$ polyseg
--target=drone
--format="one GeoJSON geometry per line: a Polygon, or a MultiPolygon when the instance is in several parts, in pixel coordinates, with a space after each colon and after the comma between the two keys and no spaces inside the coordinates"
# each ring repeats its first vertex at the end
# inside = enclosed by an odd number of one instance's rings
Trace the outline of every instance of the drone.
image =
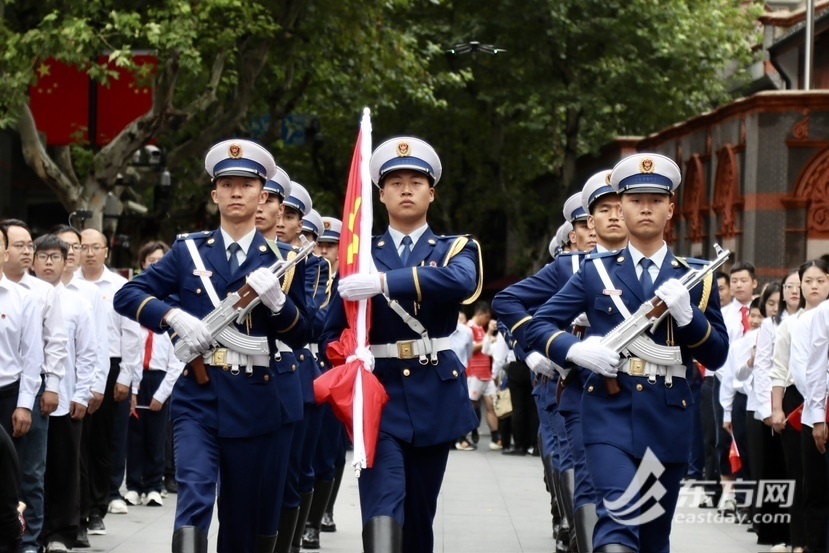
{"type": "Polygon", "coordinates": [[[494,55],[508,51],[490,44],[482,44],[477,41],[472,41],[470,42],[457,44],[446,50],[445,52],[452,55],[458,55],[470,53],[474,55],[479,52],[494,55]]]}

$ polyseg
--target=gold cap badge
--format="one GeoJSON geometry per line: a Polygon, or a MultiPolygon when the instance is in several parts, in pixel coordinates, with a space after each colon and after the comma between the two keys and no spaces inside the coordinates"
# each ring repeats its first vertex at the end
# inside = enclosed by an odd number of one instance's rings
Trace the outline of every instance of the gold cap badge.
{"type": "Polygon", "coordinates": [[[610,186],[611,184],[611,172],[607,172],[606,174],[605,181],[606,185],[610,186]]]}
{"type": "Polygon", "coordinates": [[[331,226],[330,222],[328,221],[324,221],[323,224],[325,230],[330,230],[331,226]]]}
{"type": "Polygon", "coordinates": [[[653,173],[655,168],[653,160],[649,158],[646,158],[641,161],[640,165],[640,169],[642,173],[648,174],[653,173]]]}
{"type": "Polygon", "coordinates": [[[398,157],[406,157],[411,155],[411,149],[408,142],[400,142],[397,146],[397,153],[398,157]]]}
{"type": "Polygon", "coordinates": [[[228,154],[230,158],[237,159],[241,158],[243,155],[243,150],[238,144],[234,143],[229,146],[228,150],[228,154]]]}

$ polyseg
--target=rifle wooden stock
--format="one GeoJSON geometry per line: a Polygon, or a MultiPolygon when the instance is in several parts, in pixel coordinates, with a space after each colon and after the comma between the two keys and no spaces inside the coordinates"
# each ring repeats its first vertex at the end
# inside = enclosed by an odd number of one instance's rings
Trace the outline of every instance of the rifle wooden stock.
{"type": "Polygon", "coordinates": [[[189,363],[194,373],[194,375],[198,384],[203,385],[207,384],[210,380],[203,358],[199,355],[191,361],[189,363]]]}

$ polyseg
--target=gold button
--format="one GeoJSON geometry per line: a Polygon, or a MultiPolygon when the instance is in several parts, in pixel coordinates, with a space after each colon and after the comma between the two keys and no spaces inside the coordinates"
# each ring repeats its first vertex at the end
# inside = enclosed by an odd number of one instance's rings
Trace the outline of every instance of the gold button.
{"type": "Polygon", "coordinates": [[[612,313],[612,307],[608,307],[607,309],[608,313],[612,313]]]}
{"type": "Polygon", "coordinates": [[[637,384],[636,387],[637,391],[642,391],[643,389],[643,388],[642,384],[637,384]]]}
{"type": "Polygon", "coordinates": [[[186,368],[183,372],[183,374],[185,377],[189,375],[189,370],[187,369],[186,368]]]}
{"type": "Polygon", "coordinates": [[[304,354],[300,354],[299,359],[301,360],[299,361],[304,361],[305,357],[304,354]]]}
{"type": "Polygon", "coordinates": [[[385,242],[383,241],[379,241],[381,242],[378,242],[377,246],[380,247],[381,247],[385,245],[385,242]]]}
{"type": "Polygon", "coordinates": [[[229,370],[229,366],[228,365],[224,365],[222,368],[223,371],[227,371],[229,370]]]}
{"type": "Polygon", "coordinates": [[[269,374],[265,374],[264,377],[264,379],[266,382],[270,380],[270,376],[269,374]]]}
{"type": "Polygon", "coordinates": [[[291,367],[292,371],[296,371],[297,367],[298,366],[294,364],[293,363],[291,367]]]}
{"type": "Polygon", "coordinates": [[[411,372],[410,369],[406,368],[408,369],[404,369],[403,374],[406,377],[410,376],[411,372]]]}
{"type": "Polygon", "coordinates": [[[589,386],[588,388],[588,392],[592,393],[594,390],[594,386],[589,386]]]}
{"type": "Polygon", "coordinates": [[[265,252],[267,248],[265,245],[260,245],[259,250],[261,252],[265,252]]]}
{"type": "Polygon", "coordinates": [[[682,405],[683,407],[687,407],[687,402],[686,400],[682,400],[682,405]]]}
{"type": "Polygon", "coordinates": [[[208,245],[211,245],[215,243],[215,239],[213,238],[209,238],[207,242],[208,245]]]}
{"type": "Polygon", "coordinates": [[[625,257],[621,256],[617,258],[617,262],[620,263],[624,262],[624,258],[625,257]]]}
{"type": "Polygon", "coordinates": [[[458,372],[457,370],[453,370],[453,376],[457,377],[459,373],[458,372]]]}
{"type": "Polygon", "coordinates": [[[197,288],[196,292],[197,294],[201,294],[202,293],[202,289],[198,288],[197,288]]]}
{"type": "Polygon", "coordinates": [[[324,367],[325,366],[324,362],[321,362],[319,363],[320,367],[324,367]]]}

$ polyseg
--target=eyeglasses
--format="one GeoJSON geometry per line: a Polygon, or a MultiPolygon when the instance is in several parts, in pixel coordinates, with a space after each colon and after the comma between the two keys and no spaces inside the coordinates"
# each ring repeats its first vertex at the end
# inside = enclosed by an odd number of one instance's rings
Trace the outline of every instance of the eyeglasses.
{"type": "Polygon", "coordinates": [[[82,249],[82,245],[79,243],[76,243],[72,244],[67,244],[68,247],[75,251],[79,251],[82,249]]]}
{"type": "Polygon", "coordinates": [[[90,250],[96,254],[107,247],[99,245],[95,244],[97,245],[83,245],[79,248],[84,252],[89,252],[90,250]]]}
{"type": "Polygon", "coordinates": [[[34,251],[34,246],[32,242],[26,243],[20,242],[18,242],[11,245],[14,248],[20,251],[34,251]]]}
{"type": "Polygon", "coordinates": [[[52,261],[53,263],[57,263],[64,259],[63,255],[59,253],[54,253],[50,254],[44,253],[39,253],[35,256],[38,261],[45,262],[48,260],[52,261]]]}

